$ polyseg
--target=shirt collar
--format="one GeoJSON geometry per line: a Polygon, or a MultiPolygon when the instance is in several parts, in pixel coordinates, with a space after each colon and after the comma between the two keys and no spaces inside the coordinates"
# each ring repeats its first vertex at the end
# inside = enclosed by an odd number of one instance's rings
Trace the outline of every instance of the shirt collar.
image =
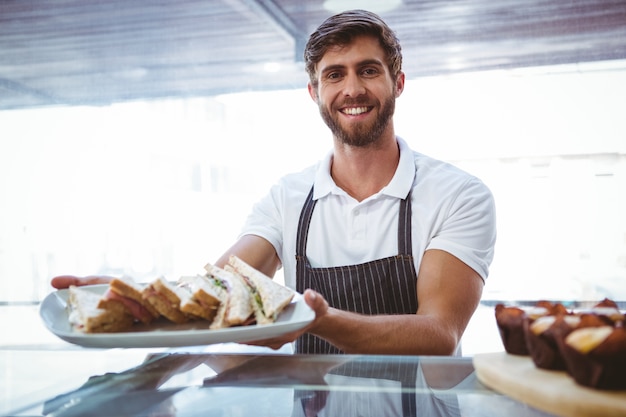
{"type": "MultiPolygon", "coordinates": [[[[387,186],[386,185],[379,193],[402,199],[406,197],[411,189],[415,176],[415,161],[411,150],[402,138],[396,137],[400,152],[400,160],[396,171],[392,179],[387,186]]],[[[334,152],[330,151],[321,162],[316,173],[313,199],[316,200],[332,193],[339,194],[346,194],[335,183],[330,174],[330,169],[334,152]]]]}
{"type": "Polygon", "coordinates": [[[315,181],[314,186],[314,192],[313,199],[316,200],[321,198],[333,192],[333,190],[339,190],[335,183],[330,174],[330,169],[332,161],[333,156],[333,152],[331,150],[320,163],[316,173],[315,181]]]}

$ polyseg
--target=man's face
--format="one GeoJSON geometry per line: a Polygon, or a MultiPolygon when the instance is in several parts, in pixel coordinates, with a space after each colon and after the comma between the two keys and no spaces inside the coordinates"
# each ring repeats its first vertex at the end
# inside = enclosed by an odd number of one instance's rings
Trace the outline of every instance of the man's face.
{"type": "Polygon", "coordinates": [[[395,80],[393,79],[386,64],[385,54],[376,38],[367,36],[358,37],[349,45],[329,49],[317,66],[318,87],[309,86],[309,91],[312,97],[318,104],[322,118],[331,130],[335,138],[344,144],[363,147],[376,142],[386,130],[392,128],[391,123],[395,108],[395,99],[402,91],[404,83],[403,73],[395,80]]]}

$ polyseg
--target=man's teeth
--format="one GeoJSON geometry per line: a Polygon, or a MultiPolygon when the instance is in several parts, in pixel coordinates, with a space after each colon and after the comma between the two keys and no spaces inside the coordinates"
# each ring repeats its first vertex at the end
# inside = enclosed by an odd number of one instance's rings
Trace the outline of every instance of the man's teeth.
{"type": "Polygon", "coordinates": [[[366,107],[353,107],[351,108],[346,108],[342,110],[343,112],[344,113],[350,115],[358,115],[364,113],[368,111],[368,108],[366,107]]]}

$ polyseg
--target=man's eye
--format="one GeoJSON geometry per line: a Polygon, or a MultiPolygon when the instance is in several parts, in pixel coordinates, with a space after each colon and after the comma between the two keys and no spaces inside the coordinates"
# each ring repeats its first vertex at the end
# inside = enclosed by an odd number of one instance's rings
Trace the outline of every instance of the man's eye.
{"type": "Polygon", "coordinates": [[[376,69],[372,68],[367,68],[363,70],[362,73],[367,76],[372,76],[378,74],[378,72],[376,69]]]}
{"type": "Polygon", "coordinates": [[[333,73],[329,73],[327,76],[328,79],[332,79],[331,80],[340,78],[341,74],[337,72],[331,72],[333,73]]]}

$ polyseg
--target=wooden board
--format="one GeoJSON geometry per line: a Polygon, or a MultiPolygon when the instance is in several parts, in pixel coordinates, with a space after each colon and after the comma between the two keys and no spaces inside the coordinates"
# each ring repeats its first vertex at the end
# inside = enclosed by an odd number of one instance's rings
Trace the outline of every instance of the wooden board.
{"type": "Polygon", "coordinates": [[[473,359],[476,375],[481,382],[494,390],[543,411],[564,417],[626,417],[626,391],[616,391],[596,390],[578,385],[564,372],[538,369],[529,357],[512,355],[502,352],[495,353],[476,354],[473,359]]]}

